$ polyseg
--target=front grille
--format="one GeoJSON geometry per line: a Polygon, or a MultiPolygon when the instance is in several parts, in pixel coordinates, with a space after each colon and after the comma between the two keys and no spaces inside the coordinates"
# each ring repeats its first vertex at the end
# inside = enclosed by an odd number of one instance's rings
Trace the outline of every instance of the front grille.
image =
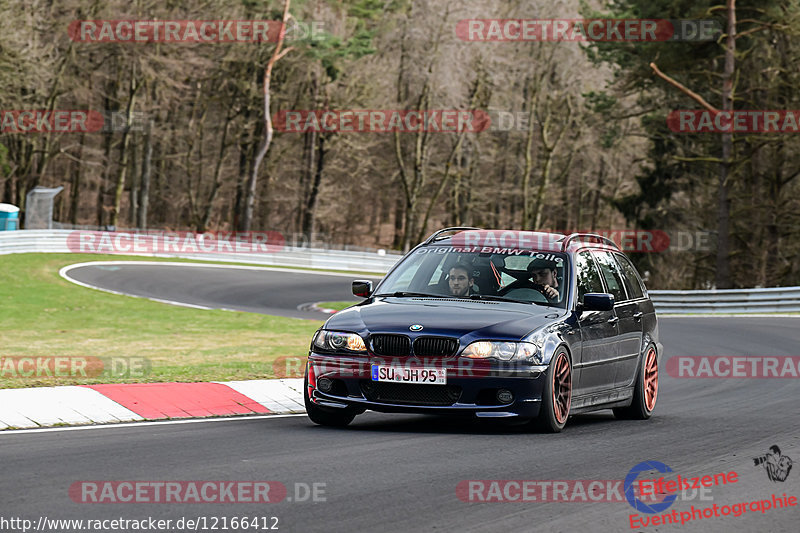
{"type": "Polygon", "coordinates": [[[376,355],[391,356],[406,356],[410,354],[410,349],[411,345],[409,337],[403,335],[383,334],[371,335],[371,340],[373,351],[376,355]]]}
{"type": "Polygon", "coordinates": [[[457,339],[444,337],[419,337],[413,342],[414,354],[418,356],[430,356],[447,357],[454,356],[458,350],[459,344],[457,339]]]}
{"type": "Polygon", "coordinates": [[[454,404],[459,398],[461,394],[461,388],[453,385],[436,385],[377,382],[362,380],[361,389],[365,397],[370,401],[401,404],[435,406],[446,406],[454,404]]]}

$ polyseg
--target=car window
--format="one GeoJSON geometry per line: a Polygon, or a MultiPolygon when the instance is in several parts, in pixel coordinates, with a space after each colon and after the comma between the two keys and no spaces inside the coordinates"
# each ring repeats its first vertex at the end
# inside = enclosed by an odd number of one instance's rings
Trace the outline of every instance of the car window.
{"type": "Polygon", "coordinates": [[[594,254],[607,285],[609,293],[613,295],[616,302],[619,302],[627,300],[626,294],[623,286],[624,284],[619,269],[610,252],[600,251],[596,251],[594,254]]]}
{"type": "MultiPolygon", "coordinates": [[[[389,276],[395,278],[393,282],[394,286],[393,290],[400,291],[410,290],[414,283],[414,279],[418,276],[427,280],[430,277],[420,270],[425,262],[425,256],[415,255],[404,261],[402,267],[389,276]]],[[[442,260],[445,258],[440,256],[439,259],[442,260]]],[[[432,268],[436,265],[428,265],[432,268]]]]}
{"type": "Polygon", "coordinates": [[[598,269],[589,252],[579,252],[576,257],[576,270],[578,294],[578,301],[582,303],[584,294],[589,293],[605,293],[598,269]]]}
{"type": "Polygon", "coordinates": [[[426,276],[428,280],[427,285],[428,288],[439,287],[444,280],[447,276],[444,266],[447,259],[446,255],[442,255],[432,275],[428,277],[426,276]]]}
{"type": "Polygon", "coordinates": [[[398,290],[407,290],[411,283],[413,277],[419,269],[422,263],[421,258],[414,258],[407,268],[403,270],[403,271],[396,281],[397,286],[398,290]]]}
{"type": "Polygon", "coordinates": [[[568,257],[565,253],[528,249],[493,247],[449,246],[444,243],[420,247],[407,257],[381,283],[375,294],[385,295],[397,292],[411,292],[434,296],[483,297],[489,299],[507,300],[561,307],[565,307],[568,293],[564,280],[569,278],[568,257]],[[457,266],[466,270],[469,275],[469,284],[460,284],[449,279],[452,269],[457,266]]]}
{"type": "Polygon", "coordinates": [[[628,293],[632,299],[642,298],[644,295],[644,286],[638,274],[628,258],[621,254],[613,254],[623,274],[623,279],[628,293]]]}

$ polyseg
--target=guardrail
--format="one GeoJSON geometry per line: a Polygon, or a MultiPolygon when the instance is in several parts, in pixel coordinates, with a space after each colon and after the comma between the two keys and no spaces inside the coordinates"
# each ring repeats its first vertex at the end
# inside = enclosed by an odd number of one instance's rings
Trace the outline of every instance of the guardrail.
{"type": "MultiPolygon", "coordinates": [[[[778,288],[717,290],[652,290],[648,292],[658,312],[673,314],[744,313],[800,312],[800,287],[780,287],[778,288]]],[[[394,253],[363,252],[319,249],[287,246],[280,251],[269,253],[165,253],[140,254],[132,253],[125,255],[141,255],[153,257],[175,257],[192,259],[259,264],[277,266],[299,267],[360,272],[386,273],[403,255],[394,253]]],[[[71,253],[66,240],[72,230],[21,230],[17,231],[0,232],[0,255],[12,253],[71,253]]]]}
{"type": "Polygon", "coordinates": [[[710,313],[757,313],[800,312],[800,287],[780,287],[776,288],[713,290],[666,290],[648,291],[658,313],[690,314],[695,313],[705,314],[710,313]]]}
{"type": "MultiPolygon", "coordinates": [[[[139,253],[133,252],[113,255],[139,255],[151,257],[185,258],[189,259],[258,264],[276,266],[297,267],[358,272],[386,273],[401,258],[402,254],[356,251],[332,250],[287,246],[278,251],[267,253],[139,253]]],[[[0,255],[14,253],[71,253],[67,240],[73,230],[20,230],[17,231],[0,232],[0,255]]]]}

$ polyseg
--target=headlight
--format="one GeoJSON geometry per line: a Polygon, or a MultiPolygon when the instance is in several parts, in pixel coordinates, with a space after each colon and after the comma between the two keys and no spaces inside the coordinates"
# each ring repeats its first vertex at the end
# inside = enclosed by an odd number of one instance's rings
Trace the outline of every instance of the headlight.
{"type": "Polygon", "coordinates": [[[341,351],[366,352],[366,347],[363,339],[359,334],[352,333],[318,330],[312,342],[313,347],[326,351],[341,351]]]}
{"type": "Polygon", "coordinates": [[[531,361],[536,363],[540,363],[539,354],[539,350],[535,344],[528,342],[485,341],[484,341],[478,341],[472,343],[464,349],[461,356],[476,359],[496,359],[504,361],[531,361]]]}

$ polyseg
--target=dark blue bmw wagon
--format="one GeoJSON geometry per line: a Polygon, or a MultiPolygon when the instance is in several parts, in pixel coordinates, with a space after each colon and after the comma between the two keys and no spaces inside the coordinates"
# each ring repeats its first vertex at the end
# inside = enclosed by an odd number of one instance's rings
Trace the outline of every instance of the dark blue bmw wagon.
{"type": "Polygon", "coordinates": [[[438,231],[404,256],[374,289],[369,281],[353,281],[353,293],[366,300],[332,316],[313,336],[306,368],[304,394],[308,417],[318,425],[343,426],[365,411],[444,414],[528,420],[544,431],[559,432],[572,414],[611,408],[618,418],[649,419],[658,396],[658,365],[662,350],[654,307],[634,266],[612,241],[593,234],[563,234],[469,228],[448,228],[438,231]]]}

